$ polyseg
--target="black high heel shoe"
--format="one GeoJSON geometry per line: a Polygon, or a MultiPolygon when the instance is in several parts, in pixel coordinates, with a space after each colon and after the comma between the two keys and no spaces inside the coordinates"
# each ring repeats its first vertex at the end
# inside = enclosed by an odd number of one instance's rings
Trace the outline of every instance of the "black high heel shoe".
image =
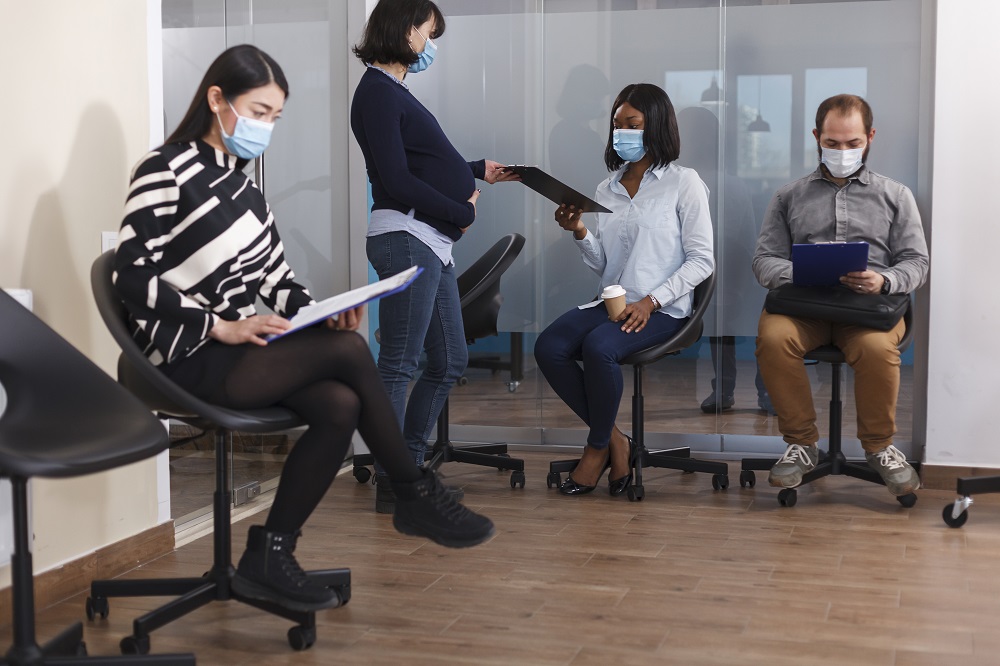
{"type": "MultiPolygon", "coordinates": [[[[597,485],[588,486],[580,484],[573,479],[570,473],[558,488],[559,493],[565,495],[570,496],[583,495],[592,492],[596,489],[597,485]]],[[[610,467],[610,455],[598,477],[598,481],[610,467]]]]}
{"type": "Polygon", "coordinates": [[[625,435],[628,441],[629,451],[629,470],[628,474],[617,479],[611,479],[609,476],[609,492],[611,496],[616,497],[621,495],[626,492],[631,485],[633,480],[633,472],[636,462],[636,448],[631,437],[625,435]]]}

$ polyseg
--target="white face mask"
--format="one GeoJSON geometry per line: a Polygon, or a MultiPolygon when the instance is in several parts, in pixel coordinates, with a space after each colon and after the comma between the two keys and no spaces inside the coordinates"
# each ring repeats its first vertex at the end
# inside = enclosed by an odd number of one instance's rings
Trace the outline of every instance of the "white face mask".
{"type": "Polygon", "coordinates": [[[864,148],[844,150],[829,149],[825,147],[821,149],[821,163],[825,165],[832,176],[836,178],[846,178],[858,170],[862,165],[862,160],[864,152],[864,148]]]}

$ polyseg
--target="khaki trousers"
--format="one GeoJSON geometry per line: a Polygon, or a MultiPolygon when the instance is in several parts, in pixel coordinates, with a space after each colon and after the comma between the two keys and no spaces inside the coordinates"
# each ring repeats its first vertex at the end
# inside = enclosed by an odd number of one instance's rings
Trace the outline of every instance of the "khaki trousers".
{"type": "Polygon", "coordinates": [[[902,320],[889,332],[813,319],[801,319],[764,312],[760,317],[756,353],[760,370],[778,417],[778,427],[788,444],[815,445],[819,438],[812,392],[803,359],[806,353],[822,345],[833,344],[842,350],[847,362],[854,370],[858,436],[866,452],[877,452],[890,445],[896,431],[895,414],[900,382],[900,354],[897,347],[905,331],[905,324],[902,320]]]}

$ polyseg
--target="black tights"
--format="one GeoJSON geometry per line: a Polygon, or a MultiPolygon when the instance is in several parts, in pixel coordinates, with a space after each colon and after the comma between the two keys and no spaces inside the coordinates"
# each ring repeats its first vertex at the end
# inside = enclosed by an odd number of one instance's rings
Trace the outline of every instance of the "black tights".
{"type": "MultiPolygon", "coordinates": [[[[300,331],[261,347],[249,345],[207,397],[211,402],[238,409],[254,409],[280,404],[294,410],[308,425],[306,432],[296,442],[284,465],[275,499],[265,525],[266,529],[289,533],[300,529],[332,483],[344,460],[354,431],[358,430],[365,442],[393,480],[405,482],[419,479],[421,474],[404,443],[396,417],[366,342],[359,334],[316,327],[300,331]]],[[[219,345],[215,344],[195,353],[188,362],[204,354],[206,362],[219,345]]]]}

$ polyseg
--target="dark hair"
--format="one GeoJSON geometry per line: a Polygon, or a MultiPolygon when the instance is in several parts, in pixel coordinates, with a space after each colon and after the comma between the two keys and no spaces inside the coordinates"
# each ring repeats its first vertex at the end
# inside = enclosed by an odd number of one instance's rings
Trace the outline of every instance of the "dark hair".
{"type": "Polygon", "coordinates": [[[855,111],[860,112],[866,135],[870,134],[873,123],[873,114],[870,105],[860,96],[849,94],[841,94],[829,98],[823,101],[818,108],[816,116],[816,129],[818,134],[822,134],[825,119],[830,111],[835,111],[840,115],[846,116],[855,111]]]}
{"type": "Polygon", "coordinates": [[[377,62],[386,64],[397,63],[408,66],[418,61],[418,55],[410,45],[408,39],[410,29],[419,26],[433,18],[435,27],[433,34],[425,36],[431,39],[436,39],[445,33],[445,19],[439,8],[430,0],[379,0],[366,23],[360,42],[354,46],[353,51],[357,58],[367,65],[377,62]]]}
{"type": "Polygon", "coordinates": [[[227,100],[232,100],[250,90],[261,87],[273,82],[284,92],[286,99],[289,94],[289,86],[281,68],[275,60],[255,46],[245,44],[232,47],[221,53],[208,68],[184,117],[165,143],[184,142],[202,138],[210,131],[214,116],[208,105],[207,96],[208,88],[218,86],[227,100]]]}
{"type": "Polygon", "coordinates": [[[653,167],[666,166],[679,157],[680,151],[680,140],[676,116],[673,105],[664,90],[653,84],[640,83],[627,85],[618,95],[612,107],[607,144],[605,152],[605,163],[609,171],[613,171],[621,167],[624,162],[615,150],[613,144],[614,114],[624,103],[628,103],[644,115],[643,141],[647,154],[651,156],[653,167]]]}

